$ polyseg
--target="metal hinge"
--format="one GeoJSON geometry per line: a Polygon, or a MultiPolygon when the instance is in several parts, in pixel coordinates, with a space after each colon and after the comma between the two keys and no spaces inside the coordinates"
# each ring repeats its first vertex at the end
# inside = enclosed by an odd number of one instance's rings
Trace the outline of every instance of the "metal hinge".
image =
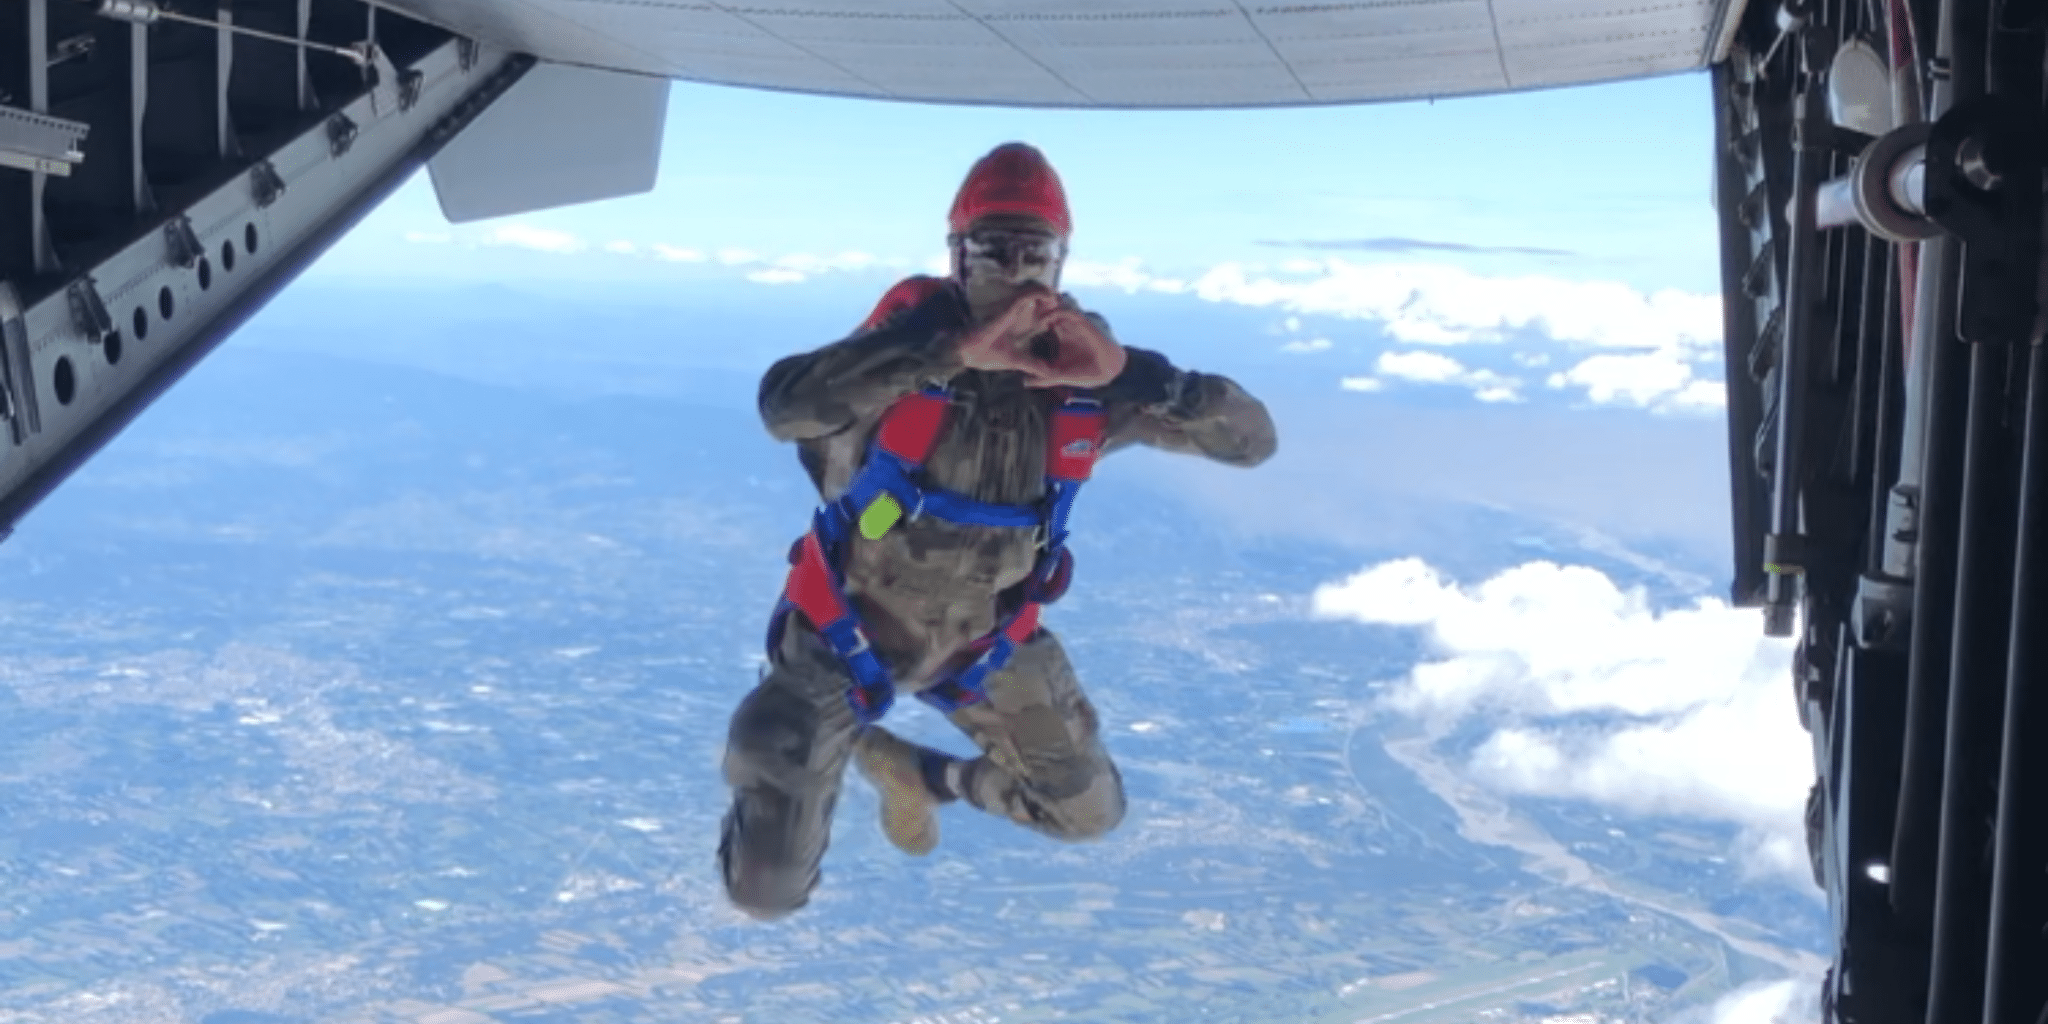
{"type": "Polygon", "coordinates": [[[4,413],[12,443],[18,446],[41,429],[30,364],[26,329],[19,297],[11,284],[0,281],[0,401],[5,403],[4,413]]]}
{"type": "Polygon", "coordinates": [[[257,208],[269,208],[286,190],[285,184],[272,163],[268,159],[259,161],[250,168],[249,177],[252,198],[257,208]]]}
{"type": "Polygon", "coordinates": [[[188,216],[181,214],[167,221],[164,226],[164,232],[167,255],[171,263],[182,268],[191,268],[205,253],[188,216]]]}
{"type": "Polygon", "coordinates": [[[346,154],[352,146],[359,132],[358,124],[344,114],[336,113],[327,120],[326,124],[331,156],[338,158],[346,154]]]}
{"type": "Polygon", "coordinates": [[[424,75],[420,70],[409,69],[400,73],[398,83],[398,103],[401,112],[410,111],[416,104],[423,89],[424,75]]]}
{"type": "Polygon", "coordinates": [[[91,342],[97,344],[114,331],[113,321],[92,277],[87,276],[74,281],[67,289],[67,301],[74,328],[91,342]]]}
{"type": "Polygon", "coordinates": [[[1741,285],[1743,292],[1753,299],[1762,297],[1767,294],[1773,282],[1772,274],[1775,270],[1775,262],[1773,250],[1767,246],[1760,249],[1752,263],[1742,276],[1741,285]]]}
{"type": "Polygon", "coordinates": [[[1914,590],[1912,582],[1865,575],[1859,578],[1850,617],[1856,643],[1863,649],[1899,652],[1907,649],[1911,635],[1911,621],[1914,590]]]}

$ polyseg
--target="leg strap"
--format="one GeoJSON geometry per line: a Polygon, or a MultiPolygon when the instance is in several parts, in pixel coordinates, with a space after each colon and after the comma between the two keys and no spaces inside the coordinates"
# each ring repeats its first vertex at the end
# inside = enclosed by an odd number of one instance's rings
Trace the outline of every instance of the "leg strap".
{"type": "Polygon", "coordinates": [[[798,610],[846,665],[852,677],[845,700],[863,726],[879,721],[894,703],[894,684],[886,667],[880,662],[849,603],[844,598],[836,574],[827,561],[816,529],[799,541],[779,612],[784,608],[798,610]]]}

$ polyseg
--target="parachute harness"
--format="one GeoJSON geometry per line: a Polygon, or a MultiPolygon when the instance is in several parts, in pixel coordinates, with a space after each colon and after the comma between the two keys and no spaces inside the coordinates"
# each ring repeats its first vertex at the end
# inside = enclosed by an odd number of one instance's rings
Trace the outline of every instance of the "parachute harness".
{"type": "Polygon", "coordinates": [[[1063,595],[1071,578],[1073,559],[1066,545],[1068,520],[1075,498],[1101,452],[1106,420],[1101,404],[1082,391],[1068,391],[1048,426],[1045,498],[1030,505],[1000,505],[925,486],[924,464],[935,445],[952,401],[949,389],[930,388],[900,397],[883,416],[865,462],[842,496],[818,508],[809,532],[792,545],[787,583],[769,624],[768,651],[773,658],[790,611],[800,612],[846,665],[852,678],[844,698],[864,727],[881,719],[894,702],[895,682],[871,646],[844,588],[843,563],[854,534],[876,541],[902,521],[930,517],[965,525],[1038,529],[1040,547],[1025,589],[1025,601],[995,629],[973,643],[976,659],[916,695],[945,714],[984,700],[986,676],[1003,668],[1037,628],[1040,610],[1063,595]]]}

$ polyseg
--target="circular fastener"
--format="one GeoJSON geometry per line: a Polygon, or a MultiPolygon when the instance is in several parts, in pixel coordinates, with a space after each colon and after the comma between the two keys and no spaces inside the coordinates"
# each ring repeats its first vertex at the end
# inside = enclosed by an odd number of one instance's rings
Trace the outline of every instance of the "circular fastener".
{"type": "Polygon", "coordinates": [[[1923,122],[1904,126],[1877,138],[1865,148],[1852,173],[1851,197],[1859,222],[1874,235],[1892,242],[1922,241],[1940,235],[1943,229],[1931,219],[1902,205],[1899,190],[1905,182],[1922,180],[1922,172],[1916,172],[1914,167],[1925,164],[1925,146],[1932,126],[1923,122]]]}
{"type": "Polygon", "coordinates": [[[1997,189],[2002,181],[2002,176],[1994,168],[1989,146],[1983,136],[1974,134],[1963,138],[1957,150],[1958,167],[1967,181],[1974,187],[1987,192],[1997,189]]]}

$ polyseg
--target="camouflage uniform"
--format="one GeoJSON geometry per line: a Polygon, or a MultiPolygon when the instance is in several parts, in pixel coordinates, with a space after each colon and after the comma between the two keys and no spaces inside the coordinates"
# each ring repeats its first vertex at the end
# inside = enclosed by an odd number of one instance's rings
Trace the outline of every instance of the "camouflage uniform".
{"type": "MultiPolygon", "coordinates": [[[[972,320],[965,291],[951,281],[918,304],[846,340],[778,362],[764,377],[758,406],[772,436],[797,443],[800,459],[826,501],[837,498],[860,467],[879,419],[896,398],[933,382],[950,386],[954,406],[925,466],[931,485],[997,504],[1029,504],[1043,497],[1046,430],[1057,401],[1051,391],[1027,388],[1022,373],[964,370],[953,347],[972,320]]],[[[860,730],[844,698],[850,675],[829,648],[796,617],[784,631],[764,679],[740,704],[731,722],[723,772],[734,793],[718,856],[733,903],[759,918],[778,917],[803,905],[817,882],[841,779],[860,730]]],[[[1101,740],[1096,716],[1057,637],[1041,628],[986,685],[987,699],[950,716],[984,753],[949,770],[939,801],[954,797],[1063,841],[1100,837],[1119,823],[1125,808],[1121,779],[1101,740]]],[[[876,541],[855,537],[844,568],[848,596],[901,692],[913,692],[972,659],[967,647],[994,629],[1019,603],[1037,553],[1034,530],[962,525],[926,518],[902,523],[876,541]]],[[[1126,348],[1128,362],[1116,380],[1096,391],[1108,416],[1105,452],[1137,442],[1248,467],[1269,457],[1277,440],[1264,406],[1224,377],[1177,370],[1158,353],[1126,348]]]]}

